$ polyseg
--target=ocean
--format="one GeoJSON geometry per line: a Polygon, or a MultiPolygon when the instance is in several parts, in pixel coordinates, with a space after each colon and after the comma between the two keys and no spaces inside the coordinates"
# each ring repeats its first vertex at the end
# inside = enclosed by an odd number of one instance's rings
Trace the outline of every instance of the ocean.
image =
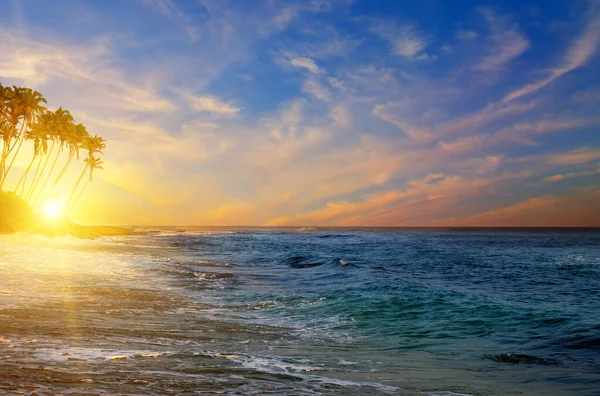
{"type": "Polygon", "coordinates": [[[231,394],[313,395],[328,394],[353,395],[600,395],[600,230],[539,229],[281,228],[160,228],[139,235],[80,240],[74,238],[13,235],[0,236],[0,394],[152,395],[231,394]]]}

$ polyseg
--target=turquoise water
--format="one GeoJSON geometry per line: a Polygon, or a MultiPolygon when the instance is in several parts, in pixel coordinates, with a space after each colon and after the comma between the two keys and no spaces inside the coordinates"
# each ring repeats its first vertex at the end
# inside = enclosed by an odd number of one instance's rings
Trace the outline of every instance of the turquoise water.
{"type": "Polygon", "coordinates": [[[158,229],[143,235],[85,241],[66,238],[7,236],[0,238],[0,392],[115,394],[192,394],[196,393],[255,394],[600,395],[600,230],[389,229],[198,229],[158,229]]]}

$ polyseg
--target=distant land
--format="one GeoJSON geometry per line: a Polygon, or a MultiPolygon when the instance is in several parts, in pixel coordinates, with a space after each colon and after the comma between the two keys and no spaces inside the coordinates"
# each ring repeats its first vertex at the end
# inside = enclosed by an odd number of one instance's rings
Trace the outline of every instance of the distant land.
{"type": "Polygon", "coordinates": [[[27,202],[12,192],[6,192],[0,191],[0,234],[18,233],[41,234],[48,236],[65,236],[67,235],[79,238],[91,239],[102,236],[108,236],[129,235],[133,232],[126,228],[110,226],[87,226],[74,223],[66,219],[58,221],[49,221],[45,219],[33,210],[27,203],[27,202]]]}

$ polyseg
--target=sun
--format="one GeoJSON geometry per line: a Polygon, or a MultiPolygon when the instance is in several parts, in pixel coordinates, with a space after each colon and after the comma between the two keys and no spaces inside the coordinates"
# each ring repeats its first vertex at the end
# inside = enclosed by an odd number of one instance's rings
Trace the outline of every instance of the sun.
{"type": "Polygon", "coordinates": [[[65,214],[65,202],[57,198],[51,198],[43,202],[41,208],[41,212],[44,218],[48,220],[58,220],[63,218],[65,214]]]}

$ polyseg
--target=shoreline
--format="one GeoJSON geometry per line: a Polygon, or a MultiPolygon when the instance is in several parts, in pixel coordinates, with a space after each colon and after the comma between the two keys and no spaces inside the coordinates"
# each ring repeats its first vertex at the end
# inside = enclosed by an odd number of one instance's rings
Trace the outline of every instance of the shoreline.
{"type": "Polygon", "coordinates": [[[64,236],[69,236],[81,239],[94,239],[99,237],[112,236],[125,236],[138,234],[142,234],[131,230],[130,229],[116,226],[94,226],[82,225],[70,222],[58,223],[46,223],[41,221],[36,224],[26,228],[7,231],[0,230],[0,235],[9,235],[18,233],[22,233],[30,235],[43,235],[50,238],[64,236]]]}
{"type": "Polygon", "coordinates": [[[73,223],[69,223],[65,226],[57,229],[51,227],[41,230],[43,232],[35,232],[48,236],[66,236],[66,235],[82,239],[93,239],[106,236],[119,236],[134,235],[133,231],[125,228],[113,226],[89,226],[73,223]]]}

